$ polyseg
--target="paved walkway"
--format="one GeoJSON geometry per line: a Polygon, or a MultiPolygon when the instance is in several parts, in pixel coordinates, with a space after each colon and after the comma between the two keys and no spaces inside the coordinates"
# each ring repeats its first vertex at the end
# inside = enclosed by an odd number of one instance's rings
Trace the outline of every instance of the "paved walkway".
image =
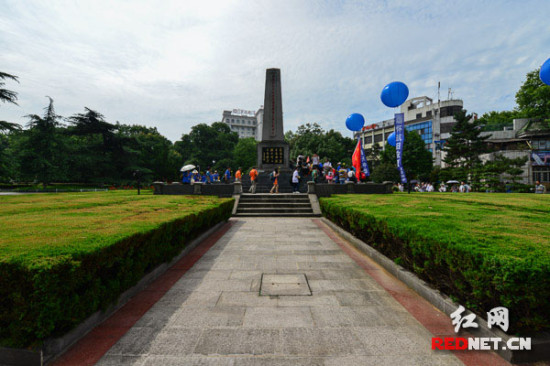
{"type": "Polygon", "coordinates": [[[432,335],[385,290],[358,265],[311,219],[263,219],[252,218],[235,220],[230,230],[101,358],[98,365],[374,365],[463,365],[454,355],[430,351],[430,340],[432,335]],[[305,274],[312,296],[259,296],[262,274],[305,274]]]}

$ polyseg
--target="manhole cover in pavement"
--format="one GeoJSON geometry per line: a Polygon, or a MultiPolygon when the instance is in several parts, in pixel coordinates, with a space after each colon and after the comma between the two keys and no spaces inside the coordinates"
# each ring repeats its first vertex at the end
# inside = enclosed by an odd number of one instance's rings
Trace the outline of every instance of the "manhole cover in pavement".
{"type": "Polygon", "coordinates": [[[260,291],[260,296],[274,296],[278,295],[287,296],[308,296],[312,295],[311,290],[307,281],[305,274],[262,274],[262,278],[261,282],[260,291]]]}

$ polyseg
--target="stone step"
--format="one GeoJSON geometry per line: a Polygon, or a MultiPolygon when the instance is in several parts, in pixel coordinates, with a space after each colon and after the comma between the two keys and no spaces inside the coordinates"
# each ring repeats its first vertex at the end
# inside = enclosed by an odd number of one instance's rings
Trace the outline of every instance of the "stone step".
{"type": "Polygon", "coordinates": [[[311,208],[310,202],[283,202],[275,201],[255,202],[257,201],[251,202],[248,201],[244,202],[239,201],[239,208],[261,208],[265,207],[274,208],[311,208]]]}
{"type": "Polygon", "coordinates": [[[308,195],[302,193],[298,194],[294,193],[281,193],[277,194],[263,193],[258,193],[254,194],[248,193],[244,193],[241,195],[241,199],[246,198],[252,198],[256,199],[265,198],[272,198],[276,199],[291,198],[293,199],[298,198],[308,199],[308,195]]]}
{"type": "Polygon", "coordinates": [[[240,202],[264,202],[262,203],[269,202],[296,202],[305,203],[309,202],[309,197],[301,197],[297,194],[293,196],[295,197],[279,197],[276,195],[271,195],[271,197],[260,197],[262,196],[254,197],[243,197],[241,194],[240,202]]]}
{"type": "Polygon", "coordinates": [[[240,217],[318,217],[322,215],[316,215],[312,213],[237,213],[233,216],[240,217]]]}
{"type": "Polygon", "coordinates": [[[237,209],[237,213],[313,213],[312,209],[311,207],[301,208],[273,208],[269,207],[245,208],[241,208],[239,204],[237,209]]]}

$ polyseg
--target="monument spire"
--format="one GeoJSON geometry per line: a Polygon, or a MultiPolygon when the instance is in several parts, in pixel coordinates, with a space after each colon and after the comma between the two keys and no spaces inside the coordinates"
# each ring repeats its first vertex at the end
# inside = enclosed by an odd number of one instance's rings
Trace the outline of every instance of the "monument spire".
{"type": "Polygon", "coordinates": [[[279,69],[274,68],[266,70],[266,79],[264,101],[264,111],[262,133],[262,139],[258,146],[258,167],[262,170],[272,169],[276,167],[287,169],[289,168],[289,146],[284,140],[283,115],[282,106],[281,74],[279,69]]]}

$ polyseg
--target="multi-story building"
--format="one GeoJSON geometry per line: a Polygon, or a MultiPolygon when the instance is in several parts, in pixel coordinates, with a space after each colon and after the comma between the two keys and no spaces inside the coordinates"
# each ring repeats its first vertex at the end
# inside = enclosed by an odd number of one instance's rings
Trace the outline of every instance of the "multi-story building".
{"type": "MultiPolygon", "coordinates": [[[[480,155],[481,161],[493,160],[496,155],[501,155],[507,158],[519,158],[524,157],[528,159],[522,168],[523,173],[520,177],[520,183],[529,184],[533,184],[538,180],[550,188],[550,123],[543,120],[531,119],[514,119],[512,127],[505,128],[501,131],[482,132],[480,136],[489,136],[487,142],[494,152],[480,155]]],[[[500,177],[502,181],[509,180],[509,177],[504,176],[500,177]]]]}
{"type": "Polygon", "coordinates": [[[227,123],[233,132],[237,132],[240,138],[254,137],[257,141],[261,139],[261,136],[258,136],[259,132],[261,134],[261,123],[263,120],[263,108],[261,108],[257,111],[252,111],[237,109],[233,109],[232,111],[226,110],[223,111],[222,122],[227,123]],[[258,128],[259,124],[260,128],[258,128]]]}
{"type": "MultiPolygon", "coordinates": [[[[400,108],[400,112],[404,113],[405,127],[408,131],[417,131],[424,141],[428,150],[432,153],[434,160],[434,165],[440,166],[443,158],[442,153],[442,146],[450,136],[453,127],[456,122],[453,115],[463,109],[463,101],[458,99],[442,101],[438,103],[434,103],[432,99],[426,96],[408,99],[400,108]]],[[[379,144],[383,149],[388,136],[394,131],[394,120],[390,119],[366,126],[357,134],[362,138],[364,150],[372,148],[374,144],[379,144]]]]}
{"type": "MultiPolygon", "coordinates": [[[[523,167],[520,183],[530,184],[539,181],[550,187],[550,123],[543,120],[527,119],[515,119],[512,126],[499,131],[482,132],[480,136],[490,136],[486,141],[495,152],[480,155],[482,161],[493,160],[497,154],[509,158],[528,157],[527,161],[523,167]]],[[[446,100],[435,104],[431,98],[425,96],[407,100],[401,107],[400,113],[404,113],[405,127],[408,131],[417,131],[425,143],[426,149],[432,152],[435,166],[445,167],[443,146],[449,137],[453,127],[456,123],[454,115],[463,108],[463,100],[446,100]]],[[[388,137],[394,130],[394,119],[388,119],[365,127],[356,134],[356,138],[361,136],[364,149],[371,149],[375,143],[383,148],[388,137]]],[[[504,181],[510,179],[504,176],[500,178],[504,181]]]]}

